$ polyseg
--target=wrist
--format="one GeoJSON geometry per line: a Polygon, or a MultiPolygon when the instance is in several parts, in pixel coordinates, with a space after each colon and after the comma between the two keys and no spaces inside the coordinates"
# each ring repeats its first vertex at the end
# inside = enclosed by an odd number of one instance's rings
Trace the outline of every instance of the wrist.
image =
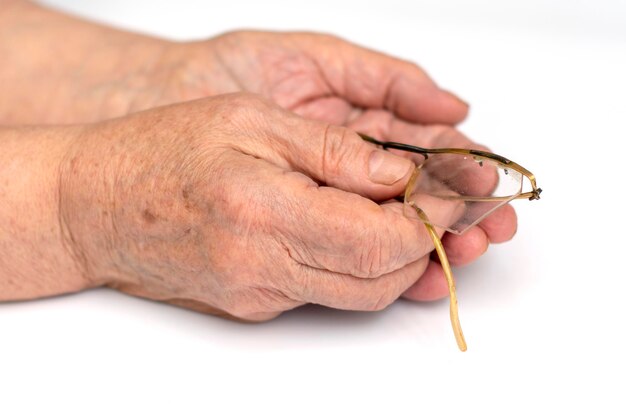
{"type": "Polygon", "coordinates": [[[11,300],[35,298],[77,291],[93,286],[72,254],[64,238],[59,220],[58,202],[59,198],[59,167],[76,133],[74,128],[29,128],[0,128],[0,193],[2,202],[0,209],[0,300],[11,300]]]}
{"type": "Polygon", "coordinates": [[[123,181],[124,176],[117,168],[119,158],[124,159],[124,153],[117,142],[99,132],[98,124],[84,126],[68,145],[58,169],[58,211],[61,234],[65,247],[90,286],[100,286],[118,282],[116,271],[116,252],[112,233],[116,228],[114,214],[116,203],[113,198],[118,181],[123,181]]]}

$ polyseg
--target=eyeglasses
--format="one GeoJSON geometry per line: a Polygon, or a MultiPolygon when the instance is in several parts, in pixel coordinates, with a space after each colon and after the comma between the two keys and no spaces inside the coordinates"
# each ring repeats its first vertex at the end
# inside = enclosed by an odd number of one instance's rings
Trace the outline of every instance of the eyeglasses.
{"type": "Polygon", "coordinates": [[[425,225],[433,242],[446,278],[450,295],[450,315],[453,329],[457,344],[461,351],[465,351],[467,347],[460,324],[458,314],[458,306],[453,275],[442,243],[437,232],[437,228],[460,235],[483,220],[500,207],[516,199],[538,200],[542,190],[537,187],[535,177],[532,173],[518,164],[504,157],[486,151],[457,148],[428,149],[397,142],[383,142],[364,134],[358,133],[364,140],[386,149],[394,149],[408,152],[416,167],[407,185],[403,198],[405,216],[421,221],[425,225]]]}

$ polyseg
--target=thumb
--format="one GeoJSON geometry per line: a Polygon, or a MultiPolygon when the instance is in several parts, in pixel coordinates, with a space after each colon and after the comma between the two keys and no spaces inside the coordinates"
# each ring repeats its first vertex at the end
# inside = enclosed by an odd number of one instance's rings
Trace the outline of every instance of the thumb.
{"type": "Polygon", "coordinates": [[[305,119],[284,110],[281,124],[271,123],[273,148],[278,147],[281,156],[293,170],[299,171],[318,181],[339,189],[352,192],[377,200],[390,199],[402,193],[415,167],[412,161],[378,148],[362,139],[357,133],[344,127],[330,125],[320,122],[305,119]]]}

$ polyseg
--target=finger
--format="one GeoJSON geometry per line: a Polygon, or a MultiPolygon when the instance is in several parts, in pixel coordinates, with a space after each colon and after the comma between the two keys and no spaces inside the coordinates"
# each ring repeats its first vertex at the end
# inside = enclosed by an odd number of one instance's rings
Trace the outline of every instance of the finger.
{"type": "MultiPolygon", "coordinates": [[[[379,205],[358,195],[333,188],[312,186],[308,184],[298,192],[281,179],[289,189],[293,200],[289,205],[298,216],[286,218],[282,223],[282,231],[287,237],[287,241],[292,257],[302,264],[325,270],[362,277],[376,277],[400,268],[422,257],[432,251],[433,243],[427,230],[411,208],[397,201],[379,205]]],[[[430,218],[433,223],[443,227],[448,227],[458,219],[461,202],[456,200],[432,199],[425,198],[420,201],[420,207],[424,212],[431,213],[430,218]]],[[[443,235],[443,229],[437,228],[439,235],[443,235]]]]}
{"type": "Polygon", "coordinates": [[[397,202],[380,206],[372,201],[359,196],[329,187],[310,187],[297,193],[292,189],[293,196],[289,205],[295,216],[286,217],[278,227],[277,232],[284,237],[283,243],[292,258],[298,263],[318,269],[365,278],[375,278],[403,267],[430,253],[433,249],[433,244],[423,224],[408,218],[403,214],[402,204],[397,202]]]}
{"type": "Polygon", "coordinates": [[[402,294],[402,297],[405,298],[416,301],[435,301],[447,297],[449,293],[447,282],[442,268],[440,264],[434,261],[430,261],[427,268],[418,281],[417,281],[402,294]]]}
{"type": "Polygon", "coordinates": [[[369,197],[375,200],[387,199],[403,193],[407,182],[414,169],[414,165],[411,161],[366,143],[355,132],[342,127],[329,125],[325,126],[315,124],[304,128],[308,130],[299,134],[306,139],[282,142],[286,145],[284,156],[289,162],[290,166],[330,186],[369,197]]]}
{"type": "MultiPolygon", "coordinates": [[[[394,140],[426,148],[440,148],[447,147],[491,151],[487,147],[471,140],[454,128],[443,126],[420,126],[408,123],[397,119],[385,112],[370,112],[354,122],[357,126],[351,126],[357,130],[371,129],[374,134],[380,134],[384,140],[394,140]]],[[[510,240],[515,234],[517,227],[517,218],[513,206],[505,205],[492,213],[478,225],[485,231],[490,243],[498,243],[510,240]]],[[[495,185],[493,172],[486,171],[487,175],[480,173],[476,175],[467,177],[469,182],[476,183],[473,187],[466,188],[479,195],[492,191],[495,185]]],[[[479,169],[474,165],[474,170],[479,169]]]]}
{"type": "Polygon", "coordinates": [[[450,263],[455,266],[460,266],[468,264],[477,259],[486,252],[490,243],[499,243],[510,240],[515,233],[517,225],[516,215],[514,210],[509,204],[498,209],[475,227],[468,229],[461,235],[457,235],[450,233],[445,234],[442,239],[443,244],[450,263]]]}
{"type": "Polygon", "coordinates": [[[297,267],[294,271],[293,281],[300,283],[298,290],[302,301],[313,303],[344,310],[375,311],[384,309],[397,299],[421,277],[429,262],[428,257],[424,257],[400,269],[373,279],[363,279],[358,277],[330,272],[303,266],[297,267]]]}
{"type": "Polygon", "coordinates": [[[485,233],[491,243],[501,243],[512,239],[517,230],[517,217],[514,208],[508,204],[499,208],[492,213],[478,225],[485,233]]]}
{"type": "MultiPolygon", "coordinates": [[[[427,230],[422,222],[410,218],[404,214],[402,203],[397,202],[389,204],[380,205],[357,195],[327,187],[311,188],[295,194],[290,206],[297,216],[285,218],[279,228],[292,257],[300,263],[320,269],[367,278],[374,278],[400,268],[426,255],[433,250],[433,243],[427,230]]],[[[437,201],[437,211],[426,205],[423,209],[438,213],[440,220],[454,212],[454,207],[441,206],[437,201]]]]}
{"type": "MultiPolygon", "coordinates": [[[[489,151],[488,148],[471,140],[455,129],[447,126],[422,126],[405,122],[394,117],[391,113],[384,111],[366,111],[348,124],[350,128],[366,133],[385,141],[395,141],[426,148],[438,148],[449,147],[489,151]]],[[[487,169],[491,165],[485,164],[481,168],[480,164],[472,166],[464,175],[445,180],[447,184],[456,184],[458,188],[477,195],[484,195],[492,192],[497,181],[497,177],[493,168],[487,169]]],[[[514,213],[510,213],[504,218],[499,226],[496,222],[489,221],[485,223],[490,235],[490,241],[495,242],[507,240],[513,236],[516,228],[514,213]]],[[[419,163],[413,155],[407,152],[391,150],[391,152],[410,158],[419,163]]],[[[445,163],[434,170],[435,177],[442,177],[436,172],[454,172],[443,169],[446,165],[445,163]]],[[[431,158],[434,166],[437,167],[435,158],[431,158]]],[[[433,169],[425,171],[432,174],[433,169]]]]}
{"type": "MultiPolygon", "coordinates": [[[[236,132],[245,139],[232,145],[247,155],[237,153],[242,160],[238,175],[247,176],[246,187],[263,193],[263,201],[280,200],[284,204],[278,208],[281,218],[276,221],[275,232],[281,234],[295,259],[304,264],[335,272],[366,277],[376,277],[400,268],[422,257],[433,249],[430,237],[423,225],[404,216],[400,205],[379,205],[353,192],[344,191],[336,187],[376,196],[390,198],[402,192],[405,184],[377,188],[366,173],[371,164],[371,156],[375,151],[407,163],[404,158],[376,149],[361,139],[354,132],[303,119],[257,97],[239,96],[229,98],[229,106],[236,106],[243,112],[227,113],[235,127],[250,125],[250,110],[263,117],[255,120],[256,129],[236,132]],[[335,187],[321,187],[308,178],[292,171],[299,171],[335,187]],[[332,129],[342,129],[332,134],[332,129]]],[[[450,225],[449,219],[456,211],[457,202],[427,201],[421,208],[441,216],[438,225],[450,225]]]]}
{"type": "Polygon", "coordinates": [[[403,214],[402,203],[396,202],[381,205],[361,196],[330,187],[320,186],[305,175],[282,168],[263,160],[231,150],[222,155],[225,172],[221,175],[236,176],[235,187],[223,191],[238,196],[221,216],[227,216],[225,222],[236,221],[242,229],[234,231],[249,239],[250,230],[260,230],[271,235],[294,262],[314,268],[366,278],[377,277],[401,268],[429,254],[433,248],[432,240],[423,224],[408,218],[403,214]]]}
{"type": "Polygon", "coordinates": [[[348,122],[347,126],[356,131],[362,132],[385,141],[400,142],[426,148],[450,148],[477,149],[489,152],[488,148],[469,139],[458,130],[452,127],[443,125],[425,125],[412,123],[399,119],[392,112],[381,110],[367,110],[348,122]]]}
{"type": "MultiPolygon", "coordinates": [[[[486,147],[472,141],[456,129],[446,126],[424,126],[408,123],[398,119],[388,112],[384,111],[367,111],[348,125],[353,129],[369,134],[384,141],[399,142],[428,149],[443,148],[456,148],[489,151],[486,147]]],[[[474,164],[472,159],[464,155],[452,154],[430,154],[428,161],[420,154],[396,150],[390,151],[412,160],[418,166],[422,166],[422,179],[437,178],[444,180],[444,189],[462,190],[463,194],[485,195],[494,189],[498,179],[496,169],[491,164],[474,164]]],[[[440,185],[442,181],[429,181],[433,186],[440,185]]]]}
{"type": "Polygon", "coordinates": [[[453,94],[438,87],[430,77],[419,67],[412,63],[361,47],[333,37],[310,36],[307,47],[313,59],[317,61],[319,68],[334,94],[345,98],[355,106],[364,108],[387,109],[399,117],[413,122],[454,124],[464,120],[468,111],[468,105],[453,94]]]}
{"type": "Polygon", "coordinates": [[[459,266],[465,265],[472,262],[485,253],[489,245],[489,240],[484,230],[479,227],[469,228],[463,235],[457,235],[450,233],[445,234],[442,239],[443,244],[449,261],[452,265],[459,266]]]}
{"type": "Polygon", "coordinates": [[[413,163],[407,159],[378,148],[366,142],[355,132],[345,128],[303,118],[285,110],[258,96],[240,94],[224,98],[227,102],[228,117],[236,126],[255,127],[236,132],[249,139],[233,144],[241,151],[269,161],[279,166],[303,173],[319,182],[377,200],[383,200],[395,197],[403,192],[407,182],[414,169],[413,163]]]}
{"type": "Polygon", "coordinates": [[[295,113],[309,119],[323,121],[336,125],[343,125],[352,118],[354,114],[360,112],[344,99],[334,96],[329,97],[322,97],[311,101],[307,101],[290,109],[295,113]]]}

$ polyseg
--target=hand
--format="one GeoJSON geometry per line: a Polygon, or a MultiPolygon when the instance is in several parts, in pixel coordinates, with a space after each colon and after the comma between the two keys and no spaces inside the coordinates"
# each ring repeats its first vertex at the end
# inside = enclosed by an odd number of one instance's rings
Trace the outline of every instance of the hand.
{"type": "Polygon", "coordinates": [[[230,92],[245,91],[261,94],[283,107],[308,117],[339,125],[368,117],[367,110],[378,109],[411,122],[453,124],[463,120],[468,106],[453,95],[438,88],[420,68],[413,64],[356,46],[333,36],[307,33],[234,32],[201,42],[175,43],[97,25],[63,15],[21,0],[14,0],[0,6],[0,45],[5,61],[12,64],[0,68],[0,83],[4,89],[0,102],[0,123],[78,123],[107,119],[158,106],[230,92]]]}
{"type": "MultiPolygon", "coordinates": [[[[304,303],[316,303],[342,309],[377,310],[385,307],[414,285],[425,270],[433,268],[428,256],[433,248],[424,226],[403,216],[400,202],[374,203],[400,195],[413,168],[412,162],[373,147],[350,130],[298,117],[256,96],[238,94],[222,96],[153,110],[84,128],[61,168],[60,215],[69,247],[93,285],[105,284],[136,295],[248,320],[265,320],[304,303]]],[[[448,140],[470,144],[465,138],[449,131],[448,140]]],[[[492,225],[496,235],[504,233],[511,225],[492,225]]],[[[433,292],[424,287],[419,293],[427,299],[433,292]]]]}
{"type": "MultiPolygon", "coordinates": [[[[229,33],[207,41],[172,45],[162,62],[159,73],[170,73],[169,83],[159,83],[164,89],[160,95],[162,104],[233,91],[252,91],[263,95],[281,106],[305,117],[347,127],[376,136],[384,140],[398,140],[429,147],[467,146],[471,143],[454,130],[440,125],[422,126],[437,123],[454,124],[463,120],[467,114],[468,105],[452,94],[441,89],[416,65],[354,45],[332,36],[307,33],[276,33],[247,31],[229,33]],[[163,71],[164,68],[176,68],[172,71],[163,71]]],[[[509,240],[515,232],[516,216],[511,206],[506,206],[478,227],[461,236],[445,235],[443,242],[453,265],[467,264],[486,251],[489,244],[509,240]]],[[[447,296],[447,288],[440,265],[434,261],[429,267],[422,281],[407,291],[405,296],[418,300],[432,300],[447,296]]],[[[474,148],[486,148],[473,144],[474,148]]]]}
{"type": "Polygon", "coordinates": [[[418,67],[414,64],[357,46],[334,36],[310,33],[280,33],[249,31],[236,31],[205,41],[186,44],[174,44],[161,64],[162,68],[172,68],[170,85],[164,88],[162,98],[165,102],[173,102],[210,95],[238,91],[248,91],[261,94],[283,107],[307,117],[339,125],[345,125],[361,116],[365,109],[382,109],[411,122],[455,124],[464,119],[467,113],[467,105],[454,95],[441,89],[418,67]]]}
{"type": "MultiPolygon", "coordinates": [[[[202,42],[178,44],[110,29],[67,17],[19,0],[13,0],[5,10],[0,9],[0,39],[5,41],[5,57],[14,64],[0,70],[5,100],[0,100],[0,123],[84,122],[122,115],[137,110],[207,95],[243,89],[260,92],[285,107],[308,117],[348,126],[384,139],[408,141],[424,146],[441,146],[446,137],[461,138],[459,147],[470,143],[451,128],[439,126],[422,126],[405,122],[435,123],[453,123],[463,120],[468,107],[452,95],[436,87],[417,66],[361,48],[329,36],[309,34],[279,34],[256,32],[235,32],[202,42]],[[50,56],[62,40],[65,53],[50,56]],[[26,52],[21,46],[25,44],[31,45],[26,52]],[[20,30],[24,26],[38,30],[20,30]]],[[[508,240],[515,231],[515,215],[511,207],[506,207],[462,237],[445,235],[444,243],[453,263],[462,264],[469,262],[486,250],[488,243],[508,240]]],[[[406,294],[416,299],[430,299],[446,295],[437,263],[431,263],[423,279],[406,294]]]]}

